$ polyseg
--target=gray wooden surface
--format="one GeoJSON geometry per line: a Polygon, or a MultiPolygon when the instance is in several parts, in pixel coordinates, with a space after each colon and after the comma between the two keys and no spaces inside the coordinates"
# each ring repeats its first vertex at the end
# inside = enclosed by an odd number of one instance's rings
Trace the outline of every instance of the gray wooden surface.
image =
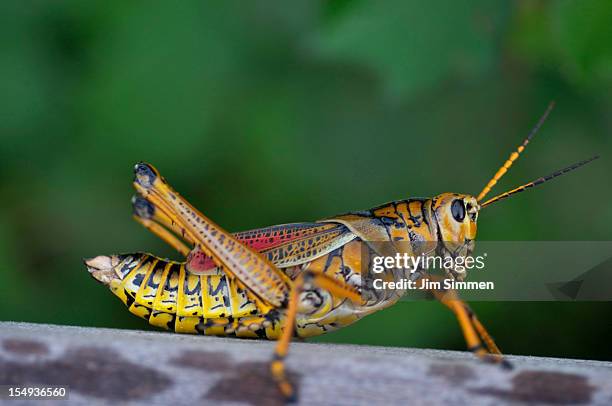
{"type": "MultiPolygon", "coordinates": [[[[132,404],[191,405],[234,404],[267,405],[282,404],[267,371],[267,362],[272,354],[273,342],[180,335],[178,334],[0,322],[0,384],[22,385],[27,384],[70,385],[70,404],[132,404]]],[[[365,346],[293,343],[287,365],[299,392],[299,404],[350,405],[438,405],[561,404],[612,405],[612,363],[603,362],[527,357],[510,357],[516,368],[510,371],[477,361],[468,353],[459,352],[365,346]]],[[[60,401],[37,401],[30,404],[60,404],[60,401]]],[[[5,399],[6,404],[15,405],[28,403],[5,399]]]]}

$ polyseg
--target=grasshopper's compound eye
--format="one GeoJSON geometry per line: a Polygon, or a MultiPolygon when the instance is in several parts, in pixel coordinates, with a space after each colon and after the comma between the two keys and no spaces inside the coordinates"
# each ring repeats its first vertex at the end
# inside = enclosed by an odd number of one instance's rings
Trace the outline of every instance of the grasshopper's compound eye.
{"type": "Polygon", "coordinates": [[[451,212],[454,219],[458,222],[463,222],[466,213],[465,208],[464,202],[460,199],[457,199],[452,202],[451,207],[451,212]]]}

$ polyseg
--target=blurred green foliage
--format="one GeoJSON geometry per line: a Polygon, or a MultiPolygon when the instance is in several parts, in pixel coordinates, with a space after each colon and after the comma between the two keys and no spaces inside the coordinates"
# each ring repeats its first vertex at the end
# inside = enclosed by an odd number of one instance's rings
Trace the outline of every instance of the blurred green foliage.
{"type": "MultiPolygon", "coordinates": [[[[86,2],[68,0],[48,2],[0,2],[1,57],[0,66],[0,319],[144,329],[148,327],[86,273],[80,258],[103,253],[145,251],[175,257],[171,250],[131,220],[131,167],[140,159],[154,163],[183,195],[226,228],[236,230],[294,221],[306,221],[411,196],[429,196],[445,191],[477,193],[553,99],[558,106],[521,161],[501,183],[498,192],[599,152],[604,159],[577,173],[506,202],[480,215],[480,240],[609,240],[612,236],[611,143],[612,113],[612,3],[604,0],[495,2],[399,1],[191,2],[86,2]]],[[[612,307],[610,303],[474,303],[475,308],[505,352],[612,360],[612,307]]],[[[464,345],[453,315],[437,303],[403,303],[319,340],[326,341],[464,349],[464,345]]]]}

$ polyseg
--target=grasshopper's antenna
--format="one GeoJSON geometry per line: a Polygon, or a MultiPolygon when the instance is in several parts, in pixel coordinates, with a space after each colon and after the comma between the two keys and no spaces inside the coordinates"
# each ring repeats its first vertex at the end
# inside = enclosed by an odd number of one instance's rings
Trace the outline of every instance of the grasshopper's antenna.
{"type": "Polygon", "coordinates": [[[552,173],[552,174],[542,177],[504,193],[503,193],[488,200],[480,205],[482,209],[483,208],[495,202],[506,198],[510,196],[523,191],[527,189],[541,184],[554,178],[567,173],[574,170],[595,160],[599,158],[599,156],[595,156],[588,159],[584,160],[552,173]]]}
{"type": "Polygon", "coordinates": [[[546,110],[537,123],[532,129],[527,137],[517,149],[515,152],[513,152],[493,177],[483,189],[477,197],[477,201],[481,201],[490,191],[492,188],[507,171],[512,166],[514,162],[543,124],[551,111],[555,107],[555,102],[551,101],[546,110]]]}

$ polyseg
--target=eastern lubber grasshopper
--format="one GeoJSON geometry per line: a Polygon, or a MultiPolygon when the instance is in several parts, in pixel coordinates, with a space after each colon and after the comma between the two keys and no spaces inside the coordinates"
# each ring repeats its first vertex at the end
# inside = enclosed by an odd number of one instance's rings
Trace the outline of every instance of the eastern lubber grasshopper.
{"type": "MultiPolygon", "coordinates": [[[[372,302],[363,301],[365,286],[362,282],[361,244],[375,241],[424,241],[434,243],[436,251],[449,255],[449,243],[460,244],[463,255],[473,250],[479,212],[484,207],[577,168],[597,158],[585,160],[484,201],[485,196],[510,167],[532,138],[552,108],[552,103],[529,135],[497,172],[477,197],[468,194],[444,193],[432,198],[419,198],[396,201],[368,210],[345,214],[310,223],[286,224],[231,234],[206,217],[175,192],[152,165],[142,163],[136,164],[134,186],[138,193],[133,200],[134,218],[173,247],[186,258],[184,262],[174,262],[143,253],[94,257],[85,261],[91,276],[109,287],[126,305],[131,312],[149,321],[152,325],[185,333],[260,338],[278,340],[271,366],[271,371],[283,395],[290,399],[295,393],[285,374],[284,361],[292,336],[305,337],[318,335],[350,324],[369,314],[394,304],[398,297],[372,302]]],[[[507,364],[496,345],[470,308],[453,292],[433,291],[433,295],[455,313],[463,332],[468,348],[481,358],[507,364]]],[[[451,271],[447,276],[452,278],[459,276],[451,271]]]]}

